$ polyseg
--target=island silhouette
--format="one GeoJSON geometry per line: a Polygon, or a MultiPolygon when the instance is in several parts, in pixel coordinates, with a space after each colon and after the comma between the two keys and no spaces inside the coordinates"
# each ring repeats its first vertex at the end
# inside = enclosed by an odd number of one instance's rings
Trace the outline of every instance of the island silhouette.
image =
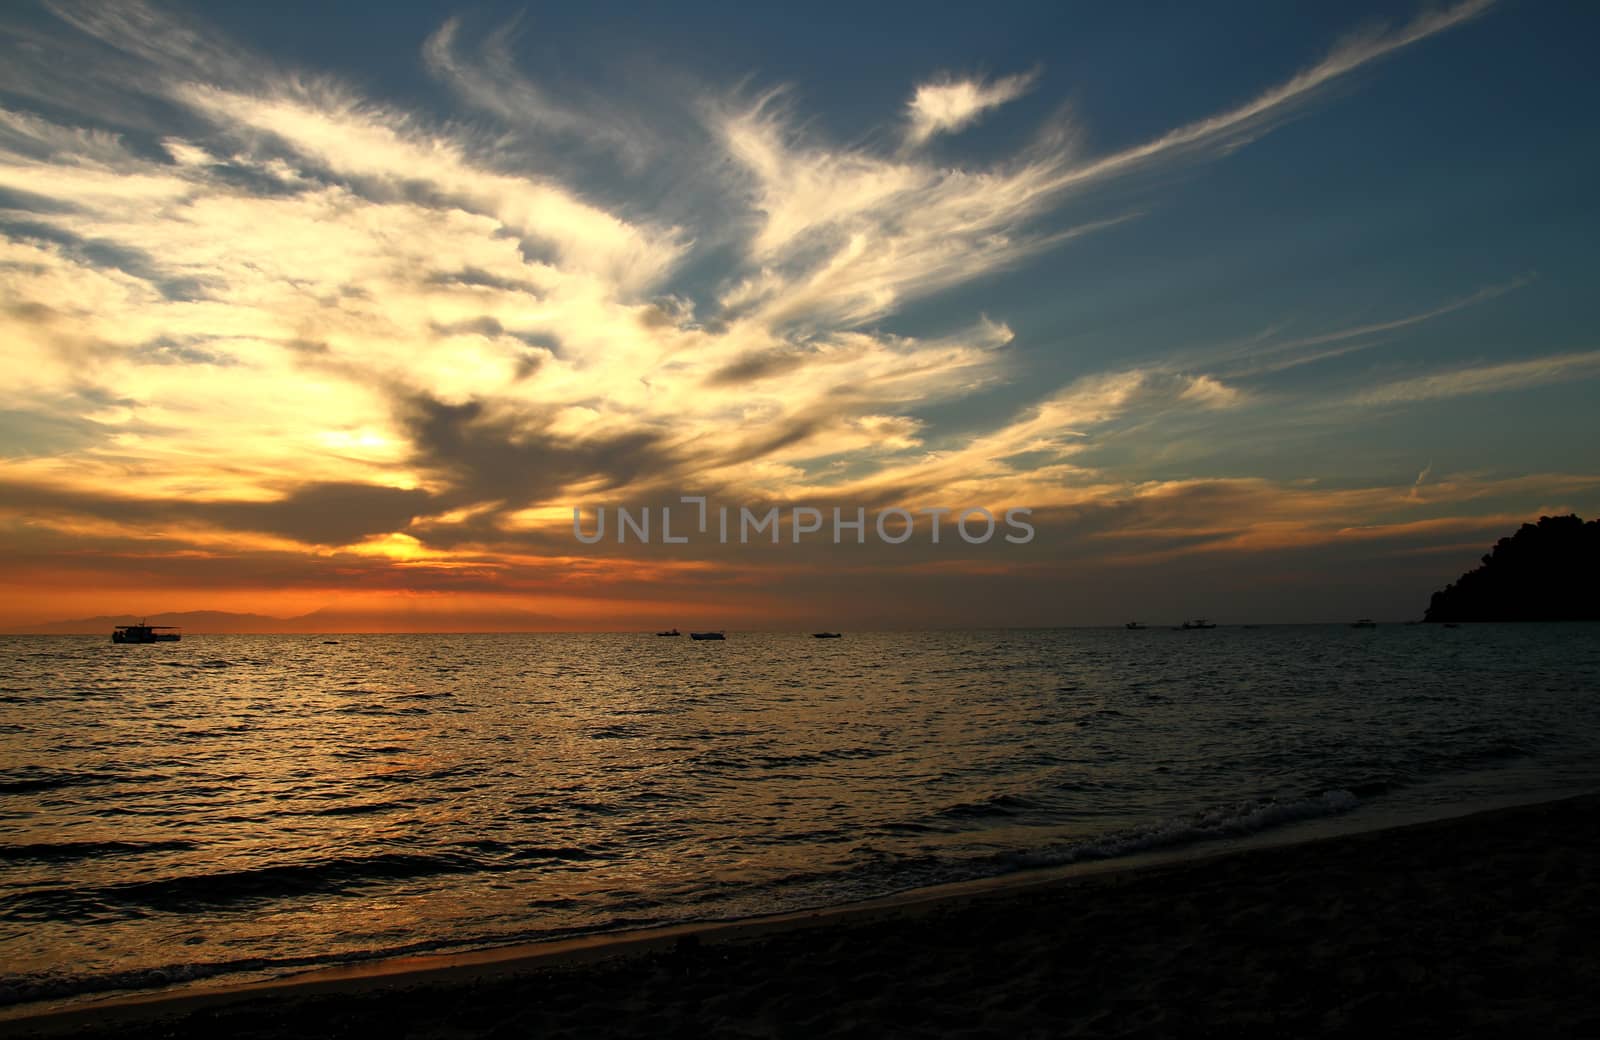
{"type": "Polygon", "coordinates": [[[1513,536],[1501,538],[1478,566],[1434,594],[1423,618],[1428,622],[1547,621],[1600,620],[1600,598],[1595,593],[1600,584],[1600,520],[1585,522],[1575,514],[1563,516],[1541,516],[1537,524],[1524,524],[1513,536]]]}

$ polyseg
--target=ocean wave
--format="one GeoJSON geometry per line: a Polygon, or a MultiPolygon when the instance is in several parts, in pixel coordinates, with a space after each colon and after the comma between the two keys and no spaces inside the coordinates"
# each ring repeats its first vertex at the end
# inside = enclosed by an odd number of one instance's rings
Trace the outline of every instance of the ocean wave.
{"type": "Polygon", "coordinates": [[[304,811],[303,815],[316,817],[351,816],[367,815],[388,812],[393,810],[413,808],[410,802],[389,800],[369,803],[350,803],[333,805],[304,811]]]}
{"type": "Polygon", "coordinates": [[[932,884],[1163,850],[1178,855],[1378,803],[1402,812],[1459,789],[1471,797],[1594,774],[1600,730],[1593,646],[1523,628],[1474,632],[1501,647],[1492,655],[1432,630],[1393,630],[1399,653],[1353,661],[1343,627],[1175,643],[1088,631],[871,636],[796,660],[797,639],[739,639],[737,670],[648,641],[645,658],[628,636],[344,638],[344,647],[321,647],[320,637],[219,637],[138,666],[86,642],[77,656],[34,663],[0,654],[0,706],[19,753],[0,769],[2,929],[21,938],[14,966],[84,974],[0,981],[5,992],[122,988],[291,966],[308,951],[350,961],[381,945],[419,940],[436,949],[675,919],[711,919],[832,905],[932,884]],[[372,912],[395,901],[426,916],[372,912]],[[183,958],[207,964],[148,968],[183,958]]]}
{"type": "Polygon", "coordinates": [[[635,739],[648,735],[649,730],[637,723],[621,723],[594,728],[587,733],[588,738],[596,740],[617,739],[635,739]]]}
{"type": "MultiPolygon", "coordinates": [[[[1434,781],[1444,777],[1468,773],[1521,759],[1537,753],[1538,748],[1529,742],[1493,739],[1474,744],[1458,745],[1441,736],[1438,745],[1388,749],[1382,754],[1350,759],[1340,763],[1340,769],[1314,773],[1323,787],[1344,789],[1365,800],[1434,781]]],[[[1283,765],[1292,769],[1298,765],[1291,756],[1283,765]]]]}
{"type": "Polygon", "coordinates": [[[982,800],[958,803],[938,810],[933,816],[951,819],[973,819],[987,817],[1012,817],[1041,810],[1042,806],[1037,802],[1022,796],[1007,794],[996,794],[982,800]]]}
{"type": "Polygon", "coordinates": [[[86,995],[157,988],[224,976],[251,973],[277,973],[301,969],[311,969],[332,964],[399,956],[436,949],[436,944],[417,942],[385,948],[330,954],[243,958],[225,961],[179,963],[97,973],[78,973],[62,970],[0,977],[0,1007],[46,1000],[57,1000],[86,995]]]}
{"type": "Polygon", "coordinates": [[[218,907],[243,902],[342,892],[372,883],[487,870],[491,866],[466,855],[383,853],[366,856],[348,856],[305,863],[276,865],[104,885],[43,887],[6,899],[0,919],[19,921],[53,921],[92,918],[97,915],[138,913],[142,911],[187,911],[197,907],[218,907]]]}
{"type": "Polygon", "coordinates": [[[1061,848],[1016,854],[1006,857],[1019,868],[1063,866],[1079,862],[1112,859],[1228,838],[1247,836],[1300,821],[1343,814],[1355,809],[1361,802],[1350,790],[1336,789],[1301,799],[1285,801],[1246,802],[1204,811],[1191,816],[1125,830],[1061,848]]]}
{"type": "Polygon", "coordinates": [[[23,767],[14,771],[0,774],[0,796],[32,793],[68,787],[105,784],[117,782],[126,778],[110,771],[88,771],[54,770],[37,767],[23,767]]]}
{"type": "Polygon", "coordinates": [[[7,844],[0,845],[0,861],[20,861],[57,862],[158,852],[190,850],[198,847],[197,843],[176,840],[148,842],[122,841],[84,842],[46,842],[11,845],[7,844]]]}
{"type": "Polygon", "coordinates": [[[761,768],[778,769],[799,766],[816,765],[837,761],[850,761],[867,760],[879,757],[888,753],[889,749],[880,747],[849,747],[817,751],[753,757],[753,763],[761,768]]]}

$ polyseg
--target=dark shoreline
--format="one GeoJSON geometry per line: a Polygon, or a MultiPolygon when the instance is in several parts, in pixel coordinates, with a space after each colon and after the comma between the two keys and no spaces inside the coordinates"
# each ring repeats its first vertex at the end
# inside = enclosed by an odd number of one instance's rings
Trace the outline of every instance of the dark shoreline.
{"type": "Polygon", "coordinates": [[[986,885],[787,917],[584,940],[522,951],[421,959],[397,975],[359,968],[312,973],[262,987],[161,995],[0,1022],[5,1035],[310,1037],[392,1032],[398,1036],[802,1036],[835,1035],[1328,1036],[1410,1031],[1427,1036],[1600,1034],[1600,796],[1590,795],[1425,823],[1154,865],[986,885]]]}

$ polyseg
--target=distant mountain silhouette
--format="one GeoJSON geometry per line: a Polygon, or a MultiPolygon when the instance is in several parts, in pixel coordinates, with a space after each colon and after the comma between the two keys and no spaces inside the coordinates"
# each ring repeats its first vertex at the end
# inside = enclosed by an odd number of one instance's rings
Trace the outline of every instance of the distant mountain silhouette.
{"type": "Polygon", "coordinates": [[[141,622],[182,627],[187,634],[322,633],[396,632],[499,632],[548,631],[562,626],[559,617],[520,611],[470,612],[422,610],[387,613],[329,608],[290,618],[220,611],[171,612],[146,615],[106,615],[10,628],[13,634],[109,634],[114,626],[141,622]]]}
{"type": "Polygon", "coordinates": [[[146,622],[152,625],[177,626],[194,633],[248,633],[281,631],[285,622],[283,618],[254,614],[217,611],[190,611],[140,615],[106,615],[15,627],[11,630],[17,634],[109,634],[114,626],[146,622]]]}
{"type": "Polygon", "coordinates": [[[1513,536],[1500,539],[1478,567],[1462,575],[1457,581],[1434,593],[1423,620],[1431,622],[1600,620],[1600,519],[1586,523],[1576,515],[1556,517],[1542,516],[1537,524],[1524,524],[1513,536]]]}
{"type": "Polygon", "coordinates": [[[429,605],[386,612],[332,607],[284,620],[277,631],[302,633],[410,632],[433,633],[539,632],[571,627],[559,617],[519,610],[454,610],[429,605]]]}

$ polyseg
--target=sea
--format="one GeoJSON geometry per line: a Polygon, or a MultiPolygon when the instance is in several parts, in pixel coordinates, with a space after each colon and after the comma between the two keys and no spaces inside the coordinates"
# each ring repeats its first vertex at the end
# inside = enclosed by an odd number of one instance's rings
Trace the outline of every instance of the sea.
{"type": "Polygon", "coordinates": [[[1159,853],[1190,855],[1248,842],[1561,796],[1600,787],[1600,624],[1416,625],[886,632],[814,640],[808,633],[730,632],[722,643],[639,634],[346,635],[191,635],[176,643],[113,646],[107,635],[0,638],[0,1004],[14,1010],[181,983],[204,987],[401,954],[463,951],[592,933],[826,907],[951,882],[1159,853]]]}

